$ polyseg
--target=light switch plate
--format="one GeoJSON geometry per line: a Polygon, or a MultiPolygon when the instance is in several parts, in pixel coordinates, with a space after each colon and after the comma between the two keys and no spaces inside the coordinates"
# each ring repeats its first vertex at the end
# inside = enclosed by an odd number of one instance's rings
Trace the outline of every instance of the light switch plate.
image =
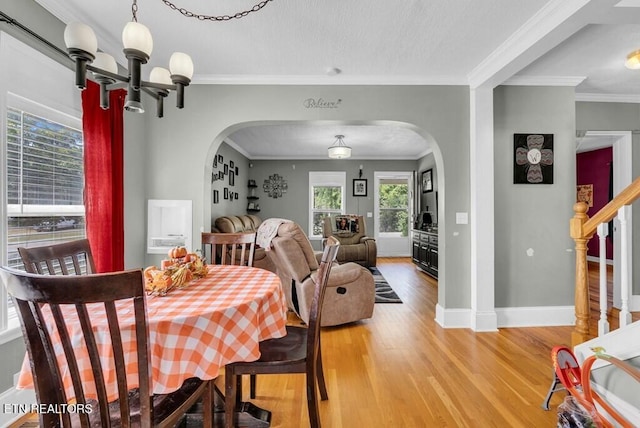
{"type": "Polygon", "coordinates": [[[468,213],[466,212],[457,212],[456,215],[456,224],[468,224],[468,213]]]}

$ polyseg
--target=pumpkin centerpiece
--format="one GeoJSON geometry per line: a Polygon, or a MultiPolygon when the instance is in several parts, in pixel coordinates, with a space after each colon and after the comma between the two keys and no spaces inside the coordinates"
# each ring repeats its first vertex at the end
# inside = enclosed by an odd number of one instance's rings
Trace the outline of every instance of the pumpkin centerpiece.
{"type": "Polygon", "coordinates": [[[186,247],[182,246],[177,246],[172,248],[171,248],[168,253],[169,258],[172,259],[183,259],[188,253],[186,247]]]}
{"type": "Polygon", "coordinates": [[[198,253],[191,253],[183,246],[172,247],[168,252],[168,259],[162,260],[160,270],[155,266],[151,266],[145,269],[145,282],[148,293],[162,296],[167,294],[171,290],[185,287],[193,280],[203,278],[207,276],[209,272],[205,261],[198,253]]]}

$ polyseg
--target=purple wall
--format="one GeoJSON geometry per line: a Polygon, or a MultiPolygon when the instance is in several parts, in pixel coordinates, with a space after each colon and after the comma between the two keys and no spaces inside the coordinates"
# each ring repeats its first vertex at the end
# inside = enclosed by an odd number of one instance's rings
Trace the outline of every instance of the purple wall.
{"type": "MultiPolygon", "coordinates": [[[[609,186],[610,166],[613,160],[612,157],[613,153],[611,147],[577,154],[577,185],[593,184],[593,206],[589,208],[588,214],[590,218],[605,205],[609,202],[609,186]]],[[[599,247],[597,235],[588,242],[588,256],[599,257],[599,247]]],[[[613,248],[611,239],[607,237],[606,246],[606,256],[608,260],[613,260],[613,248]]]]}

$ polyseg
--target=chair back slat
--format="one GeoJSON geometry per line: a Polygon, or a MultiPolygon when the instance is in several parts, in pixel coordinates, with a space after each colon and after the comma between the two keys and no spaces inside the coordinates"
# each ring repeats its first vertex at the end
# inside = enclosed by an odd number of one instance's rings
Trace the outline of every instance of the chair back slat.
{"type": "MultiPolygon", "coordinates": [[[[70,339],[64,318],[59,305],[50,305],[50,309],[54,320],[57,332],[60,337],[61,343],[63,347],[64,354],[69,367],[69,373],[71,377],[73,386],[76,396],[77,402],[84,402],[86,401],[78,367],[76,355],[70,339]]],[[[79,417],[83,426],[89,426],[89,422],[88,415],[80,412],[79,417]]],[[[61,390],[64,394],[64,389],[61,390]]]]}
{"type": "MultiPolygon", "coordinates": [[[[0,277],[16,305],[26,343],[38,402],[42,404],[66,404],[71,401],[80,404],[91,404],[93,413],[99,412],[99,416],[78,414],[80,426],[89,426],[89,420],[98,421],[103,428],[113,425],[109,407],[102,364],[112,364],[116,371],[120,415],[122,422],[118,426],[130,426],[130,407],[126,365],[124,358],[123,332],[118,321],[119,313],[132,307],[135,320],[134,334],[137,349],[140,399],[140,426],[150,426],[152,418],[148,334],[145,295],[142,271],[137,270],[105,274],[58,276],[29,274],[2,267],[0,271],[0,277]],[[64,352],[74,397],[66,395],[52,335],[57,335],[64,352]],[[91,316],[105,315],[110,333],[108,338],[101,337],[97,340],[92,327],[91,316]],[[82,384],[80,370],[92,370],[95,390],[90,392],[88,384],[82,384]],[[73,325],[81,327],[83,343],[72,343],[69,332],[73,325]],[[87,352],[91,367],[78,367],[75,356],[82,352],[87,352]],[[106,347],[113,349],[112,361],[107,363],[105,354],[98,351],[106,347]],[[92,401],[94,392],[97,401],[92,401]]],[[[41,426],[72,426],[73,422],[68,413],[60,414],[40,414],[41,426]]]]}
{"type": "Polygon", "coordinates": [[[81,239],[58,244],[31,248],[23,247],[18,247],[18,251],[23,262],[25,270],[30,273],[54,275],[66,275],[73,274],[78,275],[96,273],[95,265],[88,239],[81,239]]]}
{"type": "Polygon", "coordinates": [[[203,256],[206,256],[208,247],[210,246],[211,259],[207,262],[213,264],[234,265],[253,266],[255,247],[256,232],[245,232],[241,233],[202,233],[202,250],[203,256]]]}

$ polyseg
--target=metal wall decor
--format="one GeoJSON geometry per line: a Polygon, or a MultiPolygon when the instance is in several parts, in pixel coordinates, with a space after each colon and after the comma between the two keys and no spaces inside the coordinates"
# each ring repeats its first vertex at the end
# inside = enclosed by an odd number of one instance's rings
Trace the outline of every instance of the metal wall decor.
{"type": "Polygon", "coordinates": [[[287,182],[285,181],[283,177],[278,174],[272,174],[268,179],[264,180],[263,189],[267,193],[269,197],[276,198],[282,197],[283,193],[286,193],[288,188],[287,182]]]}

